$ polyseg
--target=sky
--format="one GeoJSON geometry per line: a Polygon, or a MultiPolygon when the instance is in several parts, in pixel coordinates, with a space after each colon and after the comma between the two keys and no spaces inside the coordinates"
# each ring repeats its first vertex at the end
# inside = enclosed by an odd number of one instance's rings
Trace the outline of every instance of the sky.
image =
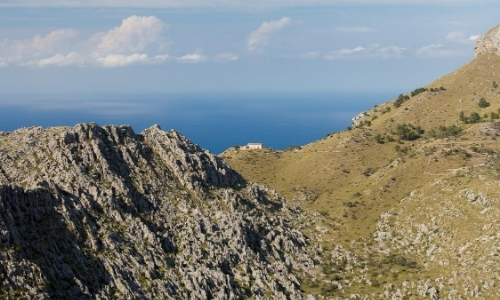
{"type": "Polygon", "coordinates": [[[496,0],[272,0],[243,1],[239,0],[140,0],[0,0],[0,94],[40,93],[187,93],[222,92],[395,91],[405,92],[426,84],[452,71],[474,58],[474,40],[500,22],[500,3],[496,0]]]}

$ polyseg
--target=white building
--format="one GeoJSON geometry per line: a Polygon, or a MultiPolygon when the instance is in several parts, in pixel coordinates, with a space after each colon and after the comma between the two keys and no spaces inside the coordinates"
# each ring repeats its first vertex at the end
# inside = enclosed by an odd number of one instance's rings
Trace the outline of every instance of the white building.
{"type": "Polygon", "coordinates": [[[248,143],[247,145],[242,147],[242,149],[247,150],[263,149],[263,144],[261,143],[248,143]]]}

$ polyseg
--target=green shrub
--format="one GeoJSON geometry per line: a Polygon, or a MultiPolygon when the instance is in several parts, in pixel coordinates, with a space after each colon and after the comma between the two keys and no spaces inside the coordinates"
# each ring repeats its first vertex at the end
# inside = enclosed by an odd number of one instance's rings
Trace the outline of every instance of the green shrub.
{"type": "MultiPolygon", "coordinates": [[[[407,95],[400,94],[393,104],[394,107],[397,108],[401,106],[404,102],[410,99],[411,98],[407,95]]],[[[390,109],[386,111],[390,111],[390,109]]]]}
{"type": "Polygon", "coordinates": [[[427,89],[422,87],[420,88],[418,88],[411,92],[411,97],[413,97],[426,91],[427,91],[427,89]]]}
{"type": "Polygon", "coordinates": [[[485,108],[491,105],[490,104],[490,103],[486,101],[486,99],[485,98],[481,98],[478,103],[478,106],[481,108],[485,108]]]}
{"type": "Polygon", "coordinates": [[[459,115],[460,120],[466,124],[473,124],[481,122],[481,120],[482,120],[480,116],[477,112],[472,112],[468,118],[462,110],[459,115]]]}
{"type": "Polygon", "coordinates": [[[433,129],[429,130],[429,136],[433,137],[434,138],[443,138],[460,135],[459,134],[464,130],[460,127],[455,125],[447,126],[442,125],[437,128],[438,129],[433,129]]]}
{"type": "Polygon", "coordinates": [[[424,133],[424,130],[419,126],[415,126],[411,124],[399,124],[397,125],[396,134],[403,140],[415,140],[421,137],[422,136],[420,135],[424,133]]]}

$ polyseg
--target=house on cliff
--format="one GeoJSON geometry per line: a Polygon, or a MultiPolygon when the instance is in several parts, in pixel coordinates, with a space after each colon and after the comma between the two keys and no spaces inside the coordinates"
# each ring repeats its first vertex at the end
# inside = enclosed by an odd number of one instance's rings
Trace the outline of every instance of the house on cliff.
{"type": "Polygon", "coordinates": [[[263,144],[261,143],[248,143],[247,145],[242,147],[243,150],[252,150],[263,149],[263,144]]]}

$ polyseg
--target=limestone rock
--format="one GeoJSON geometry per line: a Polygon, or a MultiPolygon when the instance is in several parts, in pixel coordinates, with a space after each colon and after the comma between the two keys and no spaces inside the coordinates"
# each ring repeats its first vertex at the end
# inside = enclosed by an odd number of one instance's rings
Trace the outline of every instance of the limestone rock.
{"type": "Polygon", "coordinates": [[[216,156],[196,146],[176,131],[163,131],[156,125],[136,135],[130,126],[99,126],[95,124],[80,124],[73,127],[42,128],[38,127],[23,128],[0,136],[0,290],[5,298],[39,298],[101,299],[118,298],[145,299],[237,299],[270,295],[277,299],[300,299],[306,297],[300,289],[301,278],[298,274],[312,274],[316,262],[310,252],[309,240],[295,227],[301,216],[298,209],[288,208],[274,191],[247,181],[216,156]]]}
{"type": "Polygon", "coordinates": [[[499,24],[477,39],[475,43],[475,58],[484,53],[491,52],[497,53],[495,54],[500,55],[500,24],[499,24]]]}

